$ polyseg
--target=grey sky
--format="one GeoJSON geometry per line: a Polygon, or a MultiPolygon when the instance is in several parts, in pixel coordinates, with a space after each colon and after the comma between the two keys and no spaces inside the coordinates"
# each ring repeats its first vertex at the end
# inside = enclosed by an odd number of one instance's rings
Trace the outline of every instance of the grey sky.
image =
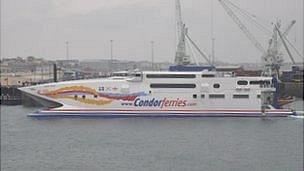
{"type": "MultiPolygon", "coordinates": [[[[85,59],[109,59],[109,40],[114,39],[114,58],[122,60],[150,60],[150,41],[155,40],[155,61],[173,61],[175,48],[175,9],[174,0],[1,0],[1,21],[2,45],[1,57],[13,57],[20,56],[25,57],[30,55],[52,59],[65,59],[65,40],[70,41],[70,58],[85,59]]],[[[217,0],[214,0],[214,33],[216,41],[216,58],[222,61],[235,62],[259,62],[261,54],[243,34],[227,14],[217,0]]],[[[270,22],[281,19],[283,26],[294,19],[298,21],[289,34],[289,38],[302,53],[303,45],[303,0],[231,0],[260,18],[271,28],[270,22]]],[[[181,0],[183,17],[185,22],[189,28],[190,35],[205,52],[211,53],[211,0],[181,0]]],[[[256,29],[250,29],[262,44],[266,47],[268,37],[262,32],[256,29]]],[[[287,57],[285,61],[290,61],[287,57]]],[[[299,57],[295,58],[300,61],[299,57]]]]}

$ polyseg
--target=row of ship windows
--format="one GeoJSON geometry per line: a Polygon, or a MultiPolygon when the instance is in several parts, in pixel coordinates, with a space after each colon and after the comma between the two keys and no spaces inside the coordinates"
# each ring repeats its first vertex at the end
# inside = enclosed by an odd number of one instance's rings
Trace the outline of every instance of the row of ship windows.
{"type": "MultiPolygon", "coordinates": [[[[196,78],[196,75],[192,74],[147,74],[146,77],[149,78],[196,78]]],[[[249,84],[253,85],[266,84],[270,84],[270,81],[268,80],[252,80],[254,81],[249,81],[249,84]]],[[[236,83],[239,85],[248,85],[248,81],[244,80],[240,80],[236,83]]],[[[207,74],[204,74],[200,76],[204,77],[215,77],[215,75],[207,74]]]]}
{"type": "MultiPolygon", "coordinates": [[[[150,84],[150,88],[196,88],[196,84],[168,84],[161,83],[157,84],[150,84]]],[[[250,81],[251,84],[270,84],[270,82],[268,81],[264,83],[259,83],[262,81],[250,81]],[[252,82],[254,83],[251,83],[252,82]]],[[[245,84],[245,81],[238,81],[238,85],[248,85],[248,84],[247,80],[245,84]]],[[[213,88],[220,88],[220,84],[216,83],[214,85],[213,83],[213,88]]]]}
{"type": "Polygon", "coordinates": [[[196,84],[166,84],[161,83],[157,84],[150,84],[150,88],[196,88],[196,84]]]}
{"type": "MultiPolygon", "coordinates": [[[[225,94],[209,94],[209,98],[212,99],[221,99],[225,98],[225,94]]],[[[249,97],[249,95],[247,94],[235,94],[234,93],[233,98],[238,99],[248,99],[249,97]]],[[[197,98],[197,94],[193,94],[193,98],[195,99],[197,98]]],[[[205,94],[201,94],[201,98],[205,98],[205,94]]],[[[78,99],[78,95],[74,95],[74,99],[78,99]]],[[[84,95],[82,95],[81,98],[84,99],[87,97],[84,95]]],[[[94,99],[95,98],[99,97],[97,95],[93,95],[94,99]]],[[[260,95],[257,95],[257,98],[260,98],[260,95]]]]}
{"type": "MultiPolygon", "coordinates": [[[[250,81],[249,84],[252,85],[266,85],[264,84],[269,85],[270,83],[270,81],[266,80],[260,80],[256,81],[250,81]]],[[[245,80],[241,80],[236,83],[239,85],[248,85],[248,81],[245,80]]]]}
{"type": "MultiPolygon", "coordinates": [[[[151,84],[150,87],[153,88],[196,88],[196,85],[194,84],[151,84]]],[[[250,81],[249,84],[254,85],[266,85],[264,84],[269,85],[270,83],[270,81],[250,81]]],[[[241,80],[236,83],[239,85],[248,85],[248,81],[242,80],[241,80]]],[[[215,88],[220,88],[220,84],[216,83],[212,86],[215,88]]]]}
{"type": "MultiPolygon", "coordinates": [[[[147,74],[146,77],[149,78],[196,78],[196,75],[192,74],[147,74]]],[[[209,74],[203,74],[202,77],[215,77],[215,75],[209,74]]]]}
{"type": "MultiPolygon", "coordinates": [[[[223,99],[225,98],[225,94],[209,94],[209,99],[223,99]]],[[[233,97],[235,99],[248,99],[249,97],[249,95],[247,94],[234,94],[233,97]]],[[[193,94],[193,98],[196,99],[197,99],[197,94],[193,94]]],[[[201,94],[201,98],[203,99],[205,98],[205,94],[201,94]]],[[[262,96],[258,95],[257,94],[257,98],[259,98],[262,96]]]]}

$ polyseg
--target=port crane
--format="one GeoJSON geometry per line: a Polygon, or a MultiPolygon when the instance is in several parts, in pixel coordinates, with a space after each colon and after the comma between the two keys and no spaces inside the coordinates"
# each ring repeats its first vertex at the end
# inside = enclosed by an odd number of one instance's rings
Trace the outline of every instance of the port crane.
{"type": "Polygon", "coordinates": [[[284,32],[282,33],[280,29],[281,25],[280,21],[275,24],[273,24],[274,26],[272,36],[268,43],[268,48],[266,54],[263,54],[262,59],[262,61],[264,65],[264,67],[262,75],[269,76],[273,76],[273,75],[278,78],[279,74],[279,70],[284,60],[283,59],[283,53],[281,53],[279,49],[281,48],[282,42],[293,64],[295,65],[296,63],[292,55],[291,54],[289,49],[285,42],[285,38],[288,34],[292,27],[296,22],[294,19],[286,28],[284,32]]]}
{"type": "MultiPolygon", "coordinates": [[[[255,37],[236,14],[233,10],[233,8],[237,10],[242,14],[253,21],[256,24],[261,27],[263,26],[251,18],[250,19],[250,14],[243,10],[239,7],[228,0],[218,0],[223,7],[226,12],[233,20],[241,30],[252,43],[262,54],[262,60],[264,68],[262,74],[264,76],[275,76],[277,79],[279,75],[279,69],[283,62],[283,54],[279,50],[282,44],[283,44],[292,62],[295,64],[295,60],[291,54],[289,49],[285,40],[288,40],[286,37],[293,26],[297,22],[294,20],[286,27],[284,32],[280,31],[281,24],[279,20],[276,24],[273,24],[274,28],[272,32],[272,36],[268,43],[269,43],[267,50],[259,43],[255,37]]],[[[292,46],[299,56],[301,56],[294,46],[292,46]]],[[[270,31],[266,29],[266,31],[270,31]]]]}
{"type": "MultiPolygon", "coordinates": [[[[189,49],[192,50],[192,46],[196,49],[201,56],[206,60],[209,65],[212,65],[211,61],[208,58],[205,52],[202,51],[198,46],[190,37],[188,33],[188,29],[184,23],[182,19],[181,8],[180,0],[176,0],[175,2],[176,6],[176,17],[177,37],[177,47],[175,57],[175,64],[178,65],[190,65],[191,63],[191,59],[190,55],[187,54],[186,47],[186,43],[190,44],[188,45],[189,49]]],[[[200,65],[199,64],[195,58],[195,61],[196,65],[200,65]]]]}

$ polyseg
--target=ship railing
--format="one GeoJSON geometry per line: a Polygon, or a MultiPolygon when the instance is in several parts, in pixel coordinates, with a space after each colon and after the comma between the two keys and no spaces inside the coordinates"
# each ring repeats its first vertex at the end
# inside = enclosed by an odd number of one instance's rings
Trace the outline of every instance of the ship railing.
{"type": "Polygon", "coordinates": [[[3,100],[17,100],[21,99],[21,96],[15,96],[5,95],[1,95],[1,98],[0,99],[3,100]]]}

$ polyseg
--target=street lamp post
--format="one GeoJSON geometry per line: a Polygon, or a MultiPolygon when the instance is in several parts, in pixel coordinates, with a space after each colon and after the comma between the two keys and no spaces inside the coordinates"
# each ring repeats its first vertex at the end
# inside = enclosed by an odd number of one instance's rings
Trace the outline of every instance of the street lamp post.
{"type": "Polygon", "coordinates": [[[152,67],[152,70],[154,70],[154,41],[151,41],[151,61],[152,65],[151,63],[152,67]]]}
{"type": "Polygon", "coordinates": [[[69,60],[69,43],[70,42],[66,41],[66,59],[69,60]]]}
{"type": "Polygon", "coordinates": [[[110,40],[110,72],[112,72],[113,68],[113,40],[110,40]]]}

